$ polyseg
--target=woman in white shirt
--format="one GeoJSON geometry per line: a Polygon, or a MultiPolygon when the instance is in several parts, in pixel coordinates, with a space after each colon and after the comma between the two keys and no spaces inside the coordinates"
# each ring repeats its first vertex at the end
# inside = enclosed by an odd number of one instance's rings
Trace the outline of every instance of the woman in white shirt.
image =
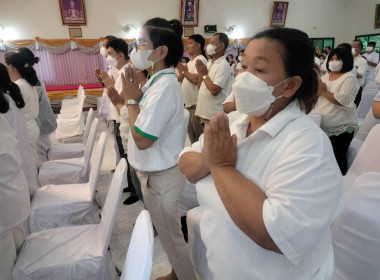
{"type": "Polygon", "coordinates": [[[19,88],[15,83],[11,82],[7,69],[3,64],[0,64],[0,114],[2,114],[8,122],[12,129],[14,137],[17,139],[16,149],[22,157],[21,168],[27,180],[30,198],[32,196],[36,188],[36,184],[35,180],[37,176],[37,170],[33,160],[32,155],[30,150],[28,132],[26,126],[24,114],[21,109],[25,106],[25,104],[19,88]]]}
{"type": "Polygon", "coordinates": [[[9,53],[5,55],[5,61],[11,80],[19,86],[22,95],[25,102],[25,107],[21,110],[24,112],[27,129],[28,129],[29,141],[30,146],[34,162],[38,167],[37,147],[37,143],[40,133],[39,127],[36,122],[36,119],[39,113],[39,103],[37,90],[35,86],[38,84],[38,79],[35,71],[32,66],[28,63],[26,58],[22,54],[18,53],[9,53]]]}
{"type": "Polygon", "coordinates": [[[321,127],[329,137],[333,148],[336,159],[343,175],[347,173],[347,161],[346,154],[353,137],[355,131],[358,127],[358,122],[356,112],[357,110],[354,102],[360,86],[356,78],[352,72],[353,66],[353,57],[350,51],[344,48],[338,47],[331,52],[327,61],[327,69],[330,72],[323,76],[320,82],[318,103],[316,105],[316,109],[321,115],[321,127]]]}
{"type": "Polygon", "coordinates": [[[140,32],[139,41],[129,56],[135,68],[142,70],[147,70],[153,75],[140,90],[135,72],[130,65],[122,76],[123,82],[123,94],[128,110],[130,128],[128,140],[128,154],[129,162],[135,169],[141,184],[144,202],[151,215],[153,222],[173,269],[170,274],[160,279],[188,279],[195,280],[194,274],[187,246],[181,231],[179,208],[179,204],[185,184],[185,179],[178,168],[178,156],[184,145],[186,128],[184,122],[184,104],[180,85],[174,74],[174,69],[183,55],[183,47],[181,37],[169,28],[159,28],[145,25],[140,32]]]}
{"type": "Polygon", "coordinates": [[[316,102],[318,78],[313,55],[313,45],[306,34],[296,29],[281,28],[266,30],[255,35],[245,50],[243,66],[247,71],[238,75],[232,87],[237,111],[231,112],[228,116],[221,112],[212,118],[199,141],[183,151],[180,156],[179,166],[190,182],[196,182],[196,188],[201,210],[200,225],[201,237],[206,246],[207,264],[215,279],[263,279],[322,280],[331,279],[333,268],[333,254],[330,227],[342,205],[341,200],[343,196],[342,179],[327,136],[302,110],[308,113],[316,102]]]}

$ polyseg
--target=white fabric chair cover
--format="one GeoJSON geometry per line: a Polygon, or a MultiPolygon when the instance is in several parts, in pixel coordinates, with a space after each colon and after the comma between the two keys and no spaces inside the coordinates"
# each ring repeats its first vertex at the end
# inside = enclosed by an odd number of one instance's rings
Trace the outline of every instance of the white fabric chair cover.
{"type": "Polygon", "coordinates": [[[376,95],[379,91],[379,87],[377,84],[373,83],[374,84],[369,84],[365,86],[362,92],[362,97],[359,105],[357,110],[357,114],[359,121],[365,118],[368,112],[371,108],[374,101],[374,99],[376,95]]]}
{"type": "Polygon", "coordinates": [[[74,143],[58,144],[52,145],[48,152],[48,156],[49,160],[65,159],[72,158],[78,158],[83,156],[84,154],[84,149],[89,133],[93,119],[94,115],[92,107],[88,113],[86,121],[85,128],[83,136],[83,143],[74,143]]]}
{"type": "Polygon", "coordinates": [[[90,160],[94,144],[98,126],[98,119],[94,119],[93,124],[91,127],[89,137],[85,147],[84,156],[80,158],[68,159],[57,160],[44,162],[41,166],[39,172],[39,179],[41,186],[52,184],[66,184],[83,183],[88,182],[89,178],[90,164],[90,160]]]}
{"type": "Polygon", "coordinates": [[[344,178],[344,187],[345,197],[351,190],[352,183],[353,183],[357,177],[364,173],[371,172],[380,172],[380,150],[379,146],[380,132],[380,123],[371,130],[359,151],[356,157],[344,178]]]}
{"type": "Polygon", "coordinates": [[[315,109],[311,110],[307,115],[318,125],[316,126],[320,126],[321,120],[321,114],[316,110],[315,109]]]}
{"type": "Polygon", "coordinates": [[[84,89],[80,85],[78,92],[77,99],[73,100],[63,100],[66,102],[62,102],[62,107],[57,119],[57,124],[56,135],[57,139],[61,139],[71,137],[82,134],[84,129],[83,108],[85,97],[84,89]]]}
{"type": "Polygon", "coordinates": [[[93,201],[99,174],[102,165],[106,142],[106,133],[102,132],[95,153],[88,183],[63,185],[46,185],[36,191],[32,201],[32,208],[29,220],[30,229],[32,233],[47,229],[68,226],[99,223],[99,217],[98,213],[93,205],[93,201]]]}
{"type": "Polygon", "coordinates": [[[134,227],[125,262],[123,268],[123,272],[121,276],[120,280],[149,280],[151,275],[153,254],[154,236],[152,223],[149,212],[146,210],[142,210],[137,219],[134,227]]]}
{"type": "Polygon", "coordinates": [[[194,269],[197,275],[200,279],[205,280],[212,280],[213,276],[211,272],[208,267],[208,263],[206,255],[206,247],[204,243],[201,238],[200,228],[201,208],[197,207],[187,212],[188,239],[188,243],[190,256],[194,269]]]}
{"type": "Polygon", "coordinates": [[[332,228],[332,239],[333,243],[335,264],[333,276],[333,280],[347,280],[380,279],[380,267],[379,263],[380,257],[380,194],[379,190],[380,178],[380,173],[375,173],[371,172],[360,175],[353,184],[352,190],[347,197],[344,210],[336,220],[332,228]]]}
{"type": "Polygon", "coordinates": [[[107,251],[123,187],[124,187],[127,169],[125,159],[121,159],[119,163],[113,177],[103,210],[101,223],[95,224],[51,229],[31,234],[27,237],[19,253],[13,272],[13,276],[15,280],[51,279],[60,280],[69,280],[84,279],[105,280],[116,279],[115,269],[107,251]]]}

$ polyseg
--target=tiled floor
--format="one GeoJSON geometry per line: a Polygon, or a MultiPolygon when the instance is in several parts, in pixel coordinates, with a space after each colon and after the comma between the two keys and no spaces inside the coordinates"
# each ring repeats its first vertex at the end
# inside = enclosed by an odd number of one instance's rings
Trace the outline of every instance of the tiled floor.
{"type": "MultiPolygon", "coordinates": [[[[113,261],[121,270],[124,263],[133,228],[133,225],[138,215],[144,208],[142,202],[139,201],[132,205],[125,205],[121,203],[129,196],[129,193],[123,193],[120,203],[110,243],[111,253],[113,261]]],[[[99,131],[97,137],[98,140],[100,133],[104,131],[108,134],[104,159],[98,183],[96,198],[99,203],[103,206],[112,177],[111,170],[115,168],[115,155],[113,138],[111,133],[105,122],[99,119],[99,131]]],[[[161,245],[159,238],[155,236],[154,243],[154,250],[153,265],[151,279],[166,275],[171,271],[171,266],[168,261],[167,256],[161,245]]]]}

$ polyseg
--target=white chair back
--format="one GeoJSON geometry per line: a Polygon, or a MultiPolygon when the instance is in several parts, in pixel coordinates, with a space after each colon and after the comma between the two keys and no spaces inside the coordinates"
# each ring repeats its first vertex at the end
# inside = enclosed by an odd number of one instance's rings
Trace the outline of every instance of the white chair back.
{"type": "Polygon", "coordinates": [[[369,172],[362,175],[357,178],[353,184],[352,190],[347,197],[345,203],[345,207],[342,212],[337,218],[332,228],[332,238],[335,262],[334,267],[333,280],[368,279],[380,279],[380,267],[379,263],[380,257],[380,194],[379,189],[380,177],[380,173],[369,172]]]}
{"type": "Polygon", "coordinates": [[[99,139],[93,158],[93,162],[90,173],[89,178],[88,186],[91,194],[91,201],[93,201],[95,196],[95,192],[97,184],[100,171],[102,166],[103,160],[106,144],[107,136],[105,132],[102,132],[99,139]]]}
{"type": "Polygon", "coordinates": [[[351,189],[352,183],[357,177],[364,173],[369,172],[380,172],[380,150],[379,146],[380,132],[380,123],[372,128],[354,160],[345,177],[345,194],[347,195],[351,189]]]}
{"type": "Polygon", "coordinates": [[[85,128],[83,136],[83,144],[85,145],[88,138],[89,133],[93,119],[94,115],[93,113],[93,109],[91,107],[88,113],[86,121],[85,128]]]}
{"type": "Polygon", "coordinates": [[[119,162],[116,169],[112,179],[105,203],[103,208],[101,221],[97,228],[98,233],[100,242],[104,245],[103,250],[103,255],[105,255],[108,248],[114,224],[123,188],[125,185],[127,170],[126,160],[123,157],[119,162]]]}
{"type": "Polygon", "coordinates": [[[90,161],[93,148],[97,132],[98,126],[98,120],[99,119],[95,118],[92,123],[91,127],[87,141],[85,145],[84,152],[84,158],[85,174],[89,174],[87,173],[90,167],[90,161]]]}
{"type": "Polygon", "coordinates": [[[183,143],[185,147],[185,145],[187,134],[188,127],[190,116],[190,114],[188,110],[186,109],[184,109],[184,135],[185,135],[184,139],[184,143],[183,143]]]}
{"type": "Polygon", "coordinates": [[[143,210],[139,215],[136,221],[133,231],[122,273],[120,280],[149,280],[151,275],[153,254],[154,238],[153,228],[152,223],[149,212],[147,210],[143,210]]]}

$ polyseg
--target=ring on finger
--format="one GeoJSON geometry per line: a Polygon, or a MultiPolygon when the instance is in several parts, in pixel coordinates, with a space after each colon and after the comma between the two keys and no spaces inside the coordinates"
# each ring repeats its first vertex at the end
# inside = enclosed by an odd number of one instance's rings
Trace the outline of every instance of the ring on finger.
{"type": "Polygon", "coordinates": [[[129,82],[133,82],[134,81],[131,77],[129,80],[129,82]]]}

